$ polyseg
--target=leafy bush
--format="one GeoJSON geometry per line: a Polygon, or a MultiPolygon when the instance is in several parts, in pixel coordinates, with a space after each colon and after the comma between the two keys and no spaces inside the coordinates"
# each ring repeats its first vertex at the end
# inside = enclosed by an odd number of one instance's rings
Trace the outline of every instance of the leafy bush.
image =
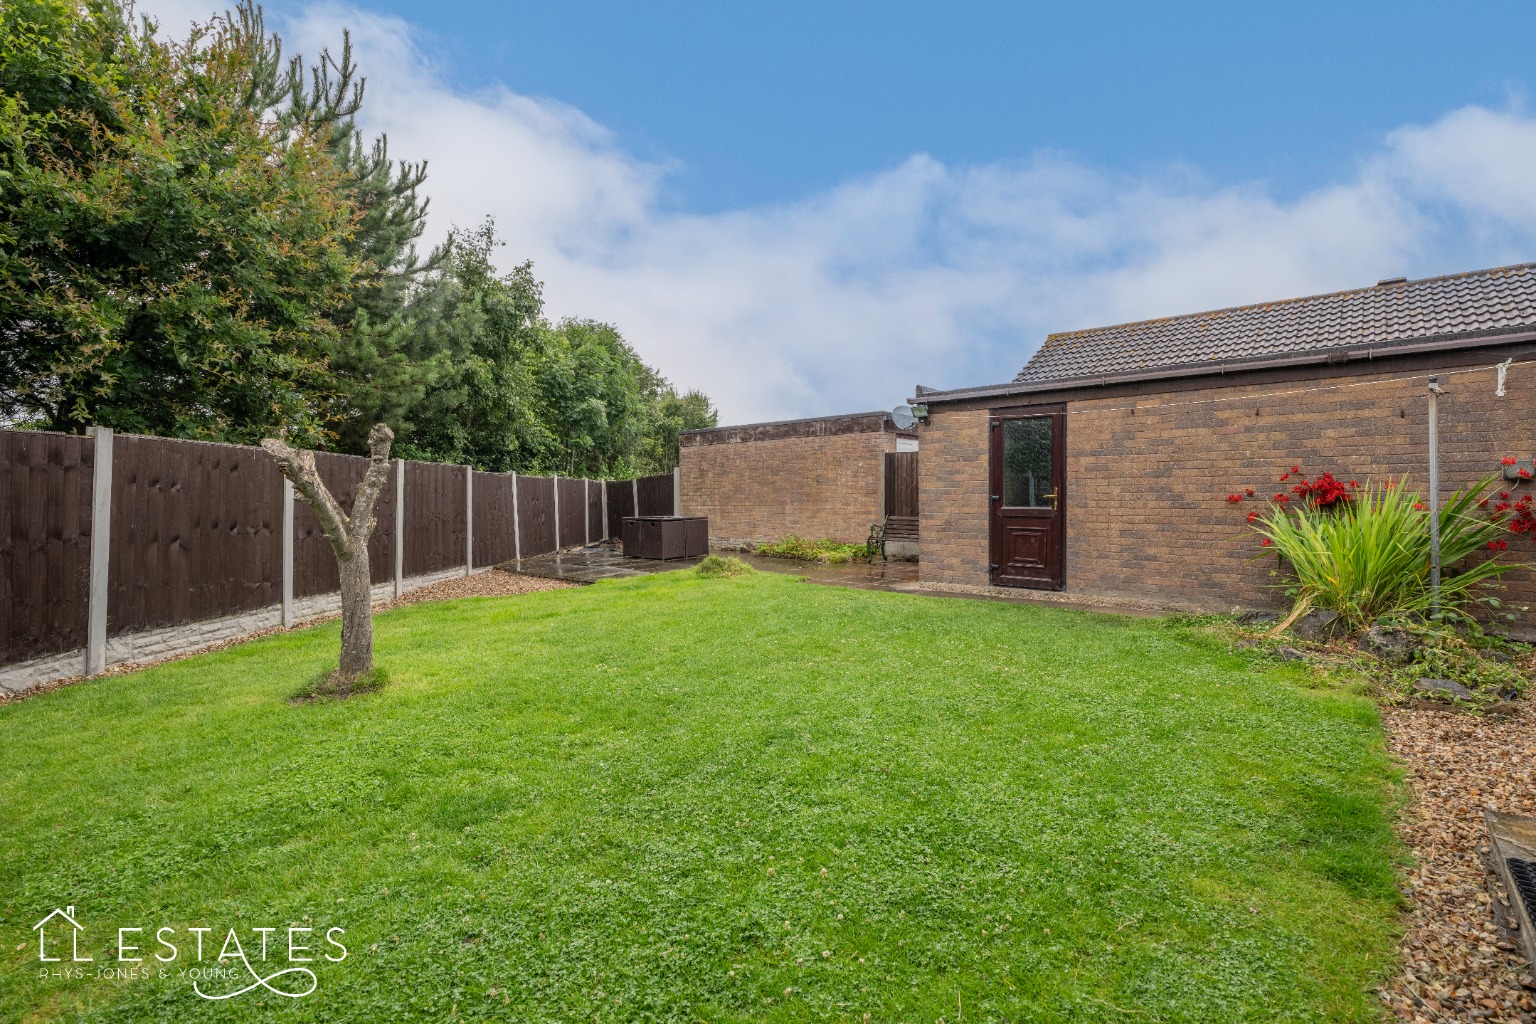
{"type": "Polygon", "coordinates": [[[845,563],[866,558],[868,554],[863,544],[847,544],[824,538],[809,541],[792,534],[775,543],[759,546],[755,553],[765,556],[831,563],[845,563]]]}
{"type": "Polygon", "coordinates": [[[756,571],[740,558],[712,554],[705,557],[695,569],[696,575],[712,578],[731,578],[749,575],[756,571]]]}
{"type": "MultiPolygon", "coordinates": [[[[1284,558],[1298,612],[1315,607],[1337,612],[1354,630],[1389,614],[1425,614],[1431,610],[1429,516],[1418,494],[1408,491],[1406,479],[1367,486],[1330,507],[1274,501],[1268,511],[1249,515],[1250,526],[1262,536],[1262,547],[1272,548],[1284,558]]],[[[1440,604],[1447,613],[1464,614],[1470,604],[1487,599],[1484,592],[1500,575],[1523,566],[1498,561],[1496,556],[1469,563],[1470,556],[1496,545],[1509,528],[1500,516],[1480,517],[1481,495],[1491,487],[1492,477],[1453,495],[1439,514],[1442,573],[1440,604]]]]}

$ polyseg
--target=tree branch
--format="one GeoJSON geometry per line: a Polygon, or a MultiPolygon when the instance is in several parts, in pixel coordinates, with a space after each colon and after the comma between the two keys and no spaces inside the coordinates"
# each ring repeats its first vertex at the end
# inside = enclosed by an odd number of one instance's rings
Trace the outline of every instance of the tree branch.
{"type": "Polygon", "coordinates": [[[344,515],[318,473],[313,451],[295,449],[279,439],[268,438],[261,441],[261,447],[273,457],[279,469],[316,513],[325,534],[339,560],[349,558],[354,550],[348,517],[344,515]]]}
{"type": "Polygon", "coordinates": [[[369,436],[370,464],[365,477],[355,495],[349,528],[352,543],[365,543],[372,530],[375,503],[389,475],[389,454],[394,436],[392,431],[386,424],[378,423],[372,429],[369,436]]]}

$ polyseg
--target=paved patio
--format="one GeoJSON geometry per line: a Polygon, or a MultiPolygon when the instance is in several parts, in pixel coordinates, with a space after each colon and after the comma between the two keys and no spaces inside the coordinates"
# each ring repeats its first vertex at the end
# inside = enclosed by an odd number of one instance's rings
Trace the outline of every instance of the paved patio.
{"type": "MultiPolygon", "coordinates": [[[[1161,613],[1141,609],[1088,605],[1035,596],[1021,590],[1017,596],[939,591],[918,587],[918,563],[905,561],[883,561],[831,564],[765,557],[737,552],[719,552],[741,558],[759,570],[801,576],[817,584],[916,594],[931,597],[1036,604],[1142,617],[1161,613]]],[[[661,560],[626,558],[618,550],[596,545],[588,548],[576,549],[503,564],[497,567],[530,576],[588,584],[603,579],[624,578],[691,568],[701,562],[700,558],[661,560]]]]}

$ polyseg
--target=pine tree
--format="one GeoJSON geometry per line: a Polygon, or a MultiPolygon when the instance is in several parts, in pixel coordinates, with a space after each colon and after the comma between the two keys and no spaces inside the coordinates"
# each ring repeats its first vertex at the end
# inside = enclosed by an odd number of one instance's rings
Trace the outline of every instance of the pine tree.
{"type": "Polygon", "coordinates": [[[273,114],[286,131],[323,134],[344,180],[342,189],[357,213],[350,248],[359,268],[348,300],[332,313],[338,329],[330,368],[348,383],[329,408],[333,447],[343,451],[366,452],[369,427],[378,422],[390,423],[400,434],[407,432],[409,411],[423,399],[429,368],[412,356],[413,330],[403,315],[420,278],[441,264],[452,239],[421,257],[416,246],[426,226],[429,201],[420,191],[427,177],[427,161],[413,163],[391,159],[386,135],[366,143],[355,122],[367,89],[354,61],[350,33],[344,30],[339,58],[325,48],[310,65],[299,55],[284,61],[281,37],[266,31],[262,8],[250,0],[243,0],[232,14],[251,44],[252,86],[248,102],[252,110],[273,114]]]}

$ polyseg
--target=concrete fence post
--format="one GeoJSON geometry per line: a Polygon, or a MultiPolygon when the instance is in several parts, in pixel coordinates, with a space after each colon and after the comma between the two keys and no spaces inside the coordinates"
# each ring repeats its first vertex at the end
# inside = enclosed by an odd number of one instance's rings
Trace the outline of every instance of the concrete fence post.
{"type": "Polygon", "coordinates": [[[557,474],[551,476],[553,488],[553,497],[554,543],[556,554],[560,549],[559,481],[557,474]]]}
{"type": "Polygon", "coordinates": [[[114,431],[110,428],[92,427],[88,432],[94,438],[89,580],[86,641],[83,669],[86,676],[99,674],[105,670],[108,602],[108,564],[110,552],[112,475],[114,431]]]}
{"type": "Polygon", "coordinates": [[[394,563],[394,596],[399,599],[404,593],[405,500],[405,460],[397,457],[396,464],[394,563]]]}
{"type": "Polygon", "coordinates": [[[292,483],[286,476],[282,478],[282,536],[281,625],[285,628],[291,627],[294,621],[295,491],[292,483]]]}
{"type": "Polygon", "coordinates": [[[465,483],[466,511],[466,526],[465,551],[466,559],[465,576],[472,574],[473,568],[473,466],[466,466],[465,483]]]}
{"type": "Polygon", "coordinates": [[[600,539],[605,541],[610,538],[607,493],[607,480],[600,481],[601,509],[602,526],[600,539]]]}
{"type": "Polygon", "coordinates": [[[638,477],[631,477],[633,508],[633,515],[637,517],[642,514],[640,507],[638,491],[638,477]]]}
{"type": "Polygon", "coordinates": [[[584,501],[584,538],[583,545],[591,544],[591,530],[590,513],[591,509],[590,494],[590,484],[591,482],[589,478],[583,478],[584,488],[583,503],[584,501]]]}
{"type": "Polygon", "coordinates": [[[514,553],[516,561],[521,562],[519,509],[518,492],[518,475],[513,471],[512,476],[512,512],[514,532],[514,553]]]}
{"type": "Polygon", "coordinates": [[[673,508],[672,515],[677,516],[682,516],[681,493],[681,486],[680,465],[673,469],[673,508]]]}

